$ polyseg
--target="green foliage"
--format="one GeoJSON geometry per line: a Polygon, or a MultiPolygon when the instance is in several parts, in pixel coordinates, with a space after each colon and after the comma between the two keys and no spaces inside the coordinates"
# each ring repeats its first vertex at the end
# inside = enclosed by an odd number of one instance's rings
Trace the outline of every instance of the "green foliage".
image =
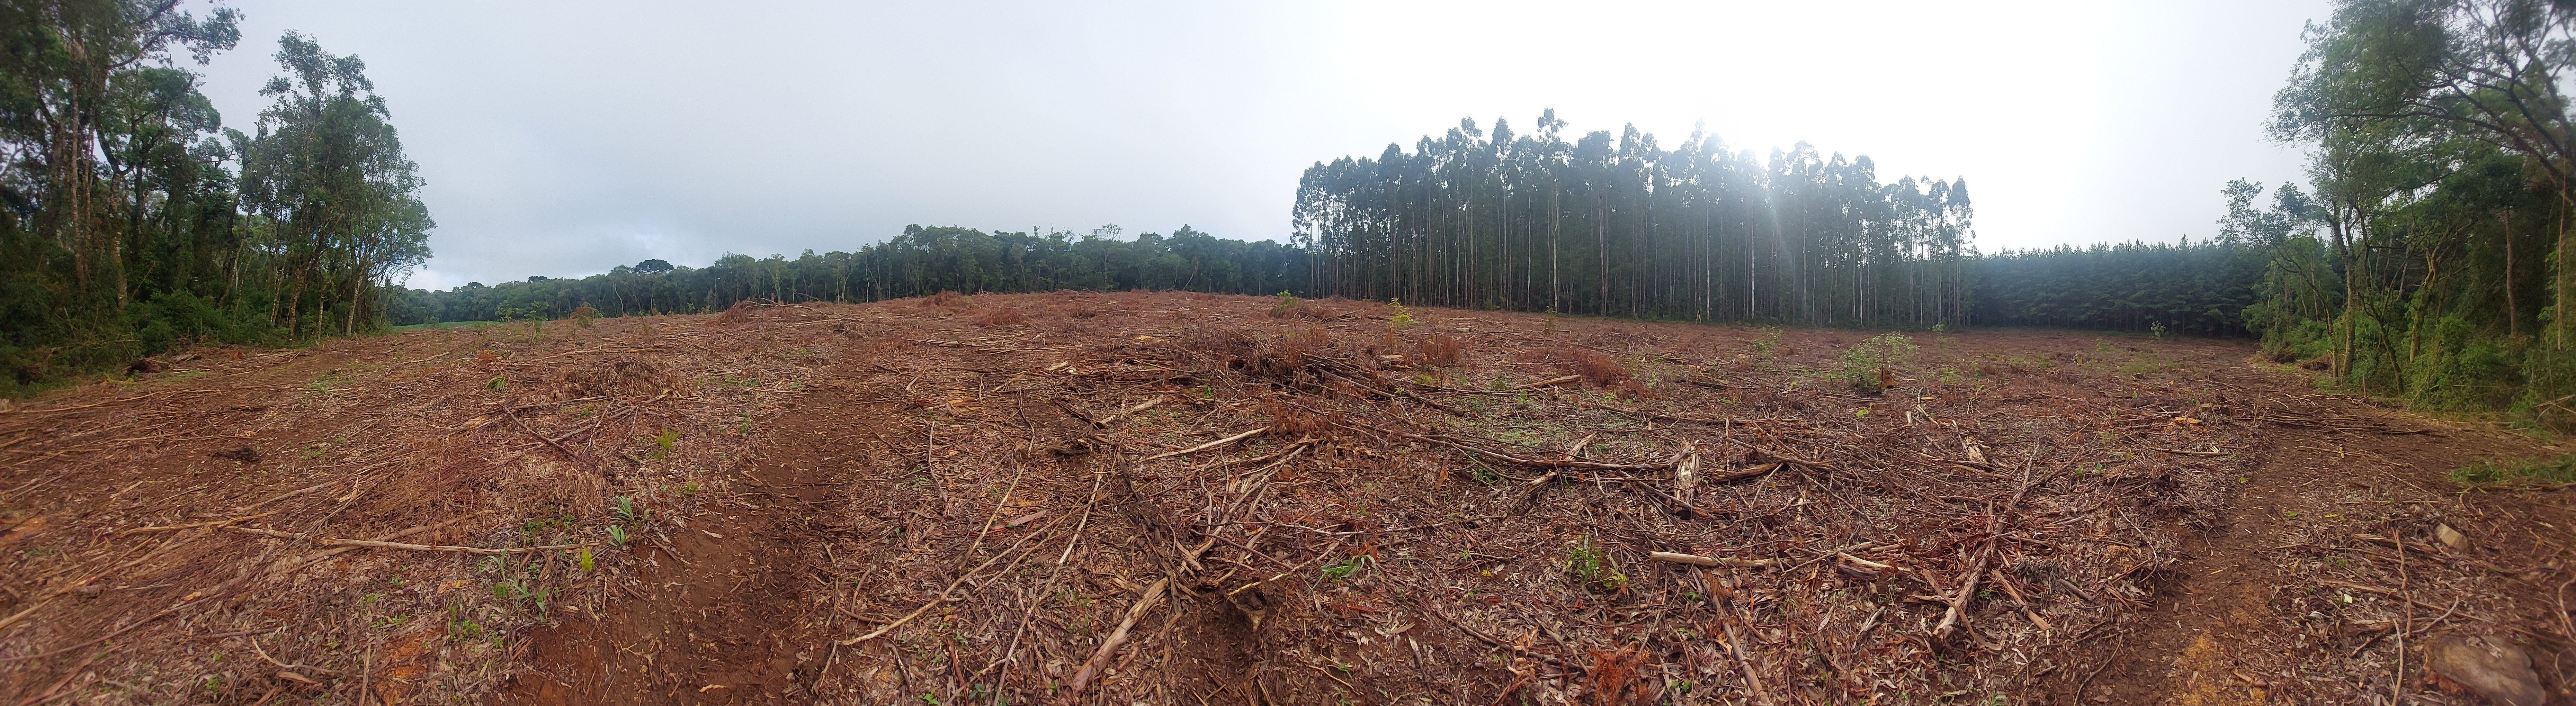
{"type": "Polygon", "coordinates": [[[2555,266],[2576,188],[2566,164],[2576,161],[2576,143],[2532,137],[2576,131],[2559,78],[2576,69],[2576,53],[2532,48],[2565,46],[2576,5],[2480,0],[2438,3],[2342,0],[2330,19],[2304,33],[2309,45],[2276,98],[2270,135],[2308,150],[2313,199],[2284,188],[2268,221],[2238,217],[2259,186],[2230,184],[2231,218],[2272,248],[2272,266],[2248,320],[2263,321],[2266,352],[2279,361],[2305,358],[2339,386],[2435,410],[2510,410],[2551,428],[2576,429],[2576,412],[2561,404],[2576,394],[2576,359],[2563,346],[2576,323],[2552,316],[2576,287],[2576,269],[2555,266]]]}
{"type": "Polygon", "coordinates": [[[2456,482],[2467,484],[2482,484],[2506,482],[2576,483],[2576,455],[2545,457],[2498,463],[2481,461],[2452,470],[2448,475],[2456,482]]]}
{"type": "Polygon", "coordinates": [[[1395,313],[1390,317],[1389,322],[1391,327],[1398,330],[1403,330],[1418,323],[1405,307],[1397,299],[1389,298],[1388,303],[1395,313]]]}
{"type": "Polygon", "coordinates": [[[1355,555],[1342,559],[1324,564],[1321,569],[1321,575],[1326,580],[1338,580],[1347,578],[1353,575],[1370,561],[1366,555],[1355,555]]]}
{"type": "Polygon", "coordinates": [[[1619,569],[1614,559],[1607,551],[1594,547],[1588,536],[1583,543],[1570,549],[1567,564],[1567,573],[1587,588],[1602,593],[1616,593],[1622,590],[1628,579],[1619,569]]]}
{"type": "Polygon", "coordinates": [[[1776,357],[1784,334],[1779,327],[1764,327],[1761,335],[1752,341],[1751,345],[1756,355],[1767,359],[1776,357]]]}
{"type": "Polygon", "coordinates": [[[651,452],[656,460],[666,460],[673,449],[676,442],[679,438],[679,433],[675,430],[666,429],[651,439],[656,446],[651,452]]]}
{"type": "Polygon", "coordinates": [[[637,510],[630,496],[619,496],[615,498],[611,511],[612,518],[619,524],[630,524],[650,517],[650,510],[637,510]]]}
{"type": "Polygon", "coordinates": [[[1275,317],[1288,317],[1294,315],[1303,301],[1289,290],[1281,290],[1277,295],[1277,301],[1270,313],[1275,317]]]}
{"type": "Polygon", "coordinates": [[[2267,252],[2244,243],[2224,239],[2170,244],[2136,242],[2004,251],[1977,261],[1976,323],[1991,326],[2028,326],[2151,332],[2160,330],[2183,335],[2240,336],[2250,333],[2243,310],[2256,301],[2255,286],[2264,271],[2267,252]]]}
{"type": "Polygon", "coordinates": [[[416,324],[437,321],[484,321],[569,315],[586,302],[600,317],[716,312],[746,300],[867,302],[957,292],[964,294],[1070,291],[1170,290],[1253,295],[1310,291],[1310,256],[1298,247],[1273,241],[1223,239],[1185,225],[1165,235],[1149,232],[1130,237],[1114,224],[1089,231],[987,232],[967,228],[910,226],[886,241],[843,252],[805,252],[795,257],[726,254],[705,268],[677,267],[656,259],[586,277],[469,284],[444,291],[400,289],[390,293],[393,324],[416,324]]]}
{"type": "Polygon", "coordinates": [[[1840,367],[1835,376],[1857,387],[1875,389],[1881,387],[1883,377],[1909,362],[1918,348],[1909,336],[1897,333],[1888,333],[1864,340],[1839,356],[1840,367]]]}

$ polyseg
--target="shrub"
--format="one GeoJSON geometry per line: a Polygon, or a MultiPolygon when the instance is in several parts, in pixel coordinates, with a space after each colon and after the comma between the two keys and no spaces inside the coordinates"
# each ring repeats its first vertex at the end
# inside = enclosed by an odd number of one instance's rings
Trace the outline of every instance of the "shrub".
{"type": "Polygon", "coordinates": [[[1552,363],[1561,374],[1571,374],[1580,376],[1589,384],[1602,387],[1612,387],[1629,380],[1632,374],[1620,363],[1609,356],[1592,351],[1577,349],[1557,348],[1540,351],[1541,360],[1552,363]]]}
{"type": "Polygon", "coordinates": [[[1428,364],[1438,366],[1450,366],[1458,364],[1463,357],[1464,351],[1464,343],[1451,336],[1435,333],[1424,338],[1420,343],[1421,360],[1428,364]]]}
{"type": "Polygon", "coordinates": [[[580,328],[587,329],[591,327],[593,322],[597,317],[597,311],[585,301],[576,308],[568,317],[580,328]]]}
{"type": "Polygon", "coordinates": [[[1906,363],[1917,349],[1909,336],[1897,333],[1888,333],[1862,341],[1842,354],[1839,376],[1856,387],[1875,390],[1894,385],[1894,369],[1906,363]]]}
{"type": "Polygon", "coordinates": [[[1568,574],[1589,589],[1604,593],[1616,593],[1623,589],[1628,578],[1618,568],[1615,561],[1607,551],[1593,546],[1588,537],[1584,543],[1569,550],[1568,574]]]}
{"type": "Polygon", "coordinates": [[[1278,301],[1270,311],[1270,316],[1277,318],[1286,318],[1296,315],[1303,301],[1288,291],[1284,290],[1277,295],[1278,301]]]}

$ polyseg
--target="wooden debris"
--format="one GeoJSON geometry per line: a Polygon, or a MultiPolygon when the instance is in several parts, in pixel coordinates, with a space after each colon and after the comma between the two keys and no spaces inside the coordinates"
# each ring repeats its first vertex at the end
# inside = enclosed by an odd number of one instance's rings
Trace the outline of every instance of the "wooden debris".
{"type": "Polygon", "coordinates": [[[1776,566],[1779,562],[1775,559],[1744,559],[1729,557],[1715,557],[1673,552],[1655,551],[1649,553],[1649,558],[1656,561],[1679,563],[1705,567],[1717,567],[1756,568],[1776,566]]]}

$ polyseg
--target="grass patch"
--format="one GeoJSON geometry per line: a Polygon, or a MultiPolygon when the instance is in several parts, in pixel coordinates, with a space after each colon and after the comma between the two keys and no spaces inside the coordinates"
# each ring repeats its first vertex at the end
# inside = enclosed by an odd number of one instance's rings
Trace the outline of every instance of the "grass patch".
{"type": "Polygon", "coordinates": [[[427,329],[457,328],[466,327],[479,327],[494,324],[498,322],[480,321],[454,321],[452,322],[441,322],[392,326],[385,330],[392,332],[398,332],[427,329]]]}
{"type": "Polygon", "coordinates": [[[2456,468],[2449,473],[2450,479],[2463,484],[2477,484],[2523,482],[2564,483],[2576,482],[2576,454],[2501,462],[2483,461],[2456,468]]]}

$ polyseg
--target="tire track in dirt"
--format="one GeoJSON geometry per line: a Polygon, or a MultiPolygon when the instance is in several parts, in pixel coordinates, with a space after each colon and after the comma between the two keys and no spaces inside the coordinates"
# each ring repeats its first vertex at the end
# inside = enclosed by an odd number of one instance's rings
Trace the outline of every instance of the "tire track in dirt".
{"type": "Polygon", "coordinates": [[[605,619],[569,619],[537,633],[529,659],[535,666],[518,677],[509,700],[529,704],[639,703],[644,704],[754,703],[799,699],[819,668],[821,637],[813,633],[817,607],[804,599],[827,588],[817,580],[829,561],[819,550],[829,534],[821,519],[842,483],[822,470],[830,460],[859,456],[877,445],[872,436],[853,433],[865,418],[866,409],[818,392],[788,406],[777,420],[831,420],[827,426],[782,433],[757,442],[730,492],[702,503],[704,510],[684,518],[663,518],[635,546],[637,573],[632,583],[608,588],[621,596],[605,619]]]}
{"type": "MultiPolygon", "coordinates": [[[[1060,569],[1054,564],[1066,541],[1048,534],[1011,564],[1045,568],[1049,576],[1098,572],[1081,555],[1113,550],[1121,563],[1149,565],[1156,574],[1182,579],[1133,629],[1166,647],[1158,663],[1178,666],[1160,677],[1176,693],[1263,689],[1243,678],[1264,653],[1241,604],[1259,604],[1264,590],[1227,595],[1219,581],[1194,574],[1201,565],[1181,540],[1189,531],[1122,472],[1133,460],[1097,444],[1088,424],[1050,405],[1022,400],[1016,414],[1051,418],[1026,430],[1028,452],[994,448],[952,449],[933,443],[902,443],[918,430],[896,390],[834,383],[791,404],[764,425],[782,429],[752,446],[734,491],[687,518],[659,518],[649,541],[638,540],[634,581],[607,589],[619,595],[605,619],[567,618],[539,631],[507,701],[530,704],[665,704],[804,703],[875,691],[955,697],[1002,678],[1060,684],[1090,650],[1039,662],[1028,654],[1034,641],[1006,663],[959,662],[962,648],[998,651],[1020,625],[977,636],[992,644],[932,644],[942,681],[918,684],[915,669],[883,669],[889,661],[921,666],[920,646],[891,647],[892,637],[845,647],[837,643],[880,626],[903,611],[878,604],[863,616],[849,605],[862,599],[854,587],[902,551],[881,540],[889,526],[902,537],[932,502],[903,499],[937,464],[923,462],[935,455],[963,451],[990,457],[1019,456],[1027,469],[1022,491],[1044,484],[1098,489],[1096,501],[1051,512],[1082,517],[1087,531],[1073,538],[1083,549],[1060,569]],[[1192,647],[1187,654],[1169,654],[1172,644],[1192,647]]],[[[1008,553],[1006,536],[981,545],[985,554],[1008,553]]],[[[1137,595],[1109,594],[1121,609],[1137,595]]],[[[945,611],[931,610],[920,622],[939,621],[945,611]]],[[[1272,689],[1288,688],[1294,680],[1275,680],[1272,689]]]]}
{"type": "MultiPolygon", "coordinates": [[[[2474,517],[2525,512],[2566,517],[2565,505],[2528,501],[2510,494],[2473,498],[2440,474],[2483,455],[2530,456],[2547,451],[2530,438],[2449,424],[2411,414],[2374,409],[2353,398],[2319,396],[2297,412],[2368,421],[2369,428],[2337,429],[2275,424],[2238,454],[2254,461],[2241,477],[2245,486],[2209,527],[2185,534],[2181,559],[2170,568],[2151,607],[2126,619],[2125,635],[2079,650],[2077,663],[2095,665],[2089,672],[2069,676],[2050,691],[2059,702],[2220,706],[2298,701],[2327,696],[2301,680],[2339,681],[2338,675],[2317,673],[2319,663],[2378,679],[2361,691],[2386,699],[2392,695],[2387,679],[2396,666],[2383,630],[2343,642],[2333,629],[2301,640],[2297,633],[2316,628],[2316,614],[2284,615],[2288,597],[2347,583],[2299,566],[2287,550],[2331,552],[2334,540],[2373,535],[2349,531],[2357,527],[2405,536],[2410,525],[2423,534],[2444,515],[2466,527],[2474,517]],[[2398,525],[2395,531],[2372,528],[2373,523],[2398,525]]],[[[2422,670],[2420,645],[2408,645],[2402,691],[2410,697],[2438,695],[2422,670]]],[[[2294,397],[2307,380],[2246,380],[2246,387],[2294,397]]],[[[2446,564],[2459,569],[2461,558],[2427,558],[2416,570],[2428,574],[2446,564]]],[[[2534,565],[2548,559],[2545,545],[2518,548],[2534,565]]],[[[2488,547],[2511,555],[2514,548],[2488,547]]],[[[2525,616],[2545,625],[2544,616],[2525,616]]],[[[2251,377],[2279,377],[2257,371],[2251,377]]]]}

